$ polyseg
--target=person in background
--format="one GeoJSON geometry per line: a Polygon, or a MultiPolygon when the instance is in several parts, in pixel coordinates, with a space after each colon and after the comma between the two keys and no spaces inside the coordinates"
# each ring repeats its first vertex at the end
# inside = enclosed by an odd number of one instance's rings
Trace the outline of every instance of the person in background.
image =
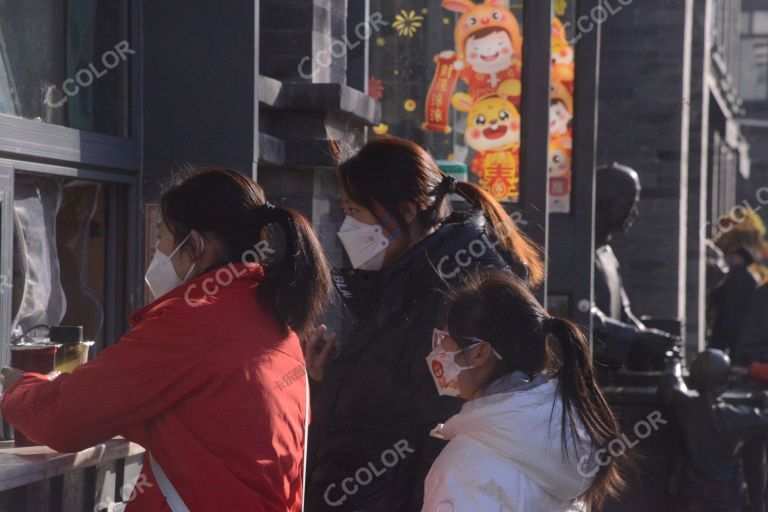
{"type": "MultiPolygon", "coordinates": [[[[690,385],[698,393],[691,393],[680,376],[666,374],[659,389],[662,400],[674,416],[677,423],[682,449],[682,463],[674,481],[674,491],[680,501],[681,510],[693,512],[741,512],[745,501],[742,457],[750,442],[762,441],[768,433],[768,413],[765,409],[744,405],[732,405],[723,401],[721,396],[727,388],[731,369],[730,358],[719,349],[708,349],[698,355],[690,367],[690,385]]],[[[763,511],[762,493],[750,493],[753,500],[749,511],[763,511]]],[[[766,488],[763,480],[762,491],[766,488]]]]}
{"type": "Polygon", "coordinates": [[[444,291],[459,284],[464,278],[486,268],[503,269],[526,280],[529,286],[537,286],[543,279],[543,266],[539,251],[518,229],[499,203],[481,188],[469,183],[459,183],[442,173],[427,151],[412,142],[391,138],[373,140],[338,168],[345,219],[338,233],[353,268],[338,271],[334,281],[354,321],[334,352],[334,341],[322,328],[307,338],[306,352],[310,376],[314,380],[307,509],[316,512],[327,510],[379,512],[419,511],[422,505],[423,479],[443,443],[429,437],[430,428],[457,412],[461,402],[453,396],[439,396],[423,361],[431,350],[429,338],[444,300],[444,291]],[[468,204],[467,212],[451,213],[450,195],[457,192],[468,204]]]}
{"type": "MultiPolygon", "coordinates": [[[[735,208],[728,214],[720,218],[717,223],[718,230],[712,240],[724,254],[729,268],[724,280],[709,293],[708,308],[710,329],[709,334],[709,347],[727,351],[737,364],[743,365],[762,360],[768,355],[767,341],[765,332],[768,291],[766,287],[766,268],[762,262],[767,252],[766,228],[760,216],[753,209],[735,208]]],[[[763,512],[768,467],[766,463],[766,441],[762,438],[752,438],[747,441],[742,451],[744,478],[747,484],[751,512],[763,512]]]]}
{"type": "MultiPolygon", "coordinates": [[[[712,290],[709,299],[711,321],[709,347],[727,351],[733,358],[738,350],[737,346],[747,319],[750,304],[754,302],[756,289],[765,283],[765,268],[762,264],[762,260],[768,251],[768,244],[765,240],[766,228],[758,214],[751,210],[746,210],[742,216],[735,212],[718,219],[718,231],[713,238],[713,242],[725,255],[729,270],[724,280],[712,290]]],[[[744,342],[745,347],[753,345],[754,340],[748,338],[755,334],[750,332],[744,342]]]]}
{"type": "Polygon", "coordinates": [[[1,415],[33,440],[63,452],[75,452],[120,435],[147,449],[142,474],[143,489],[128,506],[128,511],[202,510],[301,511],[308,391],[299,337],[315,322],[327,304],[332,290],[330,268],[309,222],[297,212],[268,204],[260,187],[239,172],[222,169],[199,169],[178,177],[163,191],[160,202],[162,217],[155,255],[145,277],[155,301],[130,316],[131,329],[117,345],[106,349],[95,360],[52,380],[40,375],[7,370],[1,415]],[[281,245],[265,235],[282,230],[281,245]]]}
{"type": "Polygon", "coordinates": [[[465,402],[460,412],[434,430],[433,435],[450,441],[434,463],[426,479],[423,512],[475,511],[532,512],[584,511],[587,504],[598,508],[607,496],[615,496],[624,484],[620,470],[624,457],[603,459],[596,455],[612,440],[620,438],[619,427],[596,381],[586,338],[576,326],[567,320],[548,315],[529,290],[512,275],[492,271],[486,276],[474,279],[464,288],[452,294],[445,322],[432,333],[433,350],[426,361],[439,392],[454,388],[465,402]]]}

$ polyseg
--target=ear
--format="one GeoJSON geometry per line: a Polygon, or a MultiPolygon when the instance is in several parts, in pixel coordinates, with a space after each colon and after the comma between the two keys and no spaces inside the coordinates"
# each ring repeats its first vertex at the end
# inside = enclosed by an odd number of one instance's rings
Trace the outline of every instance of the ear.
{"type": "Polygon", "coordinates": [[[406,222],[406,223],[411,224],[415,220],[418,213],[418,209],[414,203],[409,201],[404,201],[400,204],[399,211],[400,213],[406,222]]]}
{"type": "Polygon", "coordinates": [[[462,112],[468,112],[472,109],[473,103],[472,97],[467,93],[455,93],[452,98],[452,105],[458,110],[462,112]]]}
{"type": "Polygon", "coordinates": [[[492,346],[487,342],[483,342],[471,350],[470,350],[467,356],[467,364],[476,368],[484,365],[491,359],[493,352],[492,346]]]}
{"type": "Polygon", "coordinates": [[[468,12],[476,6],[469,0],[443,0],[442,7],[450,11],[462,13],[468,12]]]}
{"type": "Polygon", "coordinates": [[[190,233],[190,236],[187,242],[187,246],[191,257],[196,260],[202,257],[203,252],[205,251],[206,245],[205,241],[202,236],[199,232],[193,229],[190,233]]]}

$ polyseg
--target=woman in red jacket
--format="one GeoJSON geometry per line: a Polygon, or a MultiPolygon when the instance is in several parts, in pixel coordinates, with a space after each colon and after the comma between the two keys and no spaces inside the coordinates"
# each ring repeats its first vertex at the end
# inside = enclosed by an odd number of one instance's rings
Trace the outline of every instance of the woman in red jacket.
{"type": "Polygon", "coordinates": [[[155,257],[145,278],[157,300],[130,316],[131,331],[92,362],[53,379],[26,372],[3,396],[2,416],[34,440],[63,452],[75,452],[120,435],[147,448],[140,486],[128,511],[300,511],[302,507],[303,451],[307,413],[307,391],[304,360],[298,336],[316,321],[326,304],[331,286],[329,267],[309,222],[296,211],[269,206],[260,187],[238,172],[220,169],[200,169],[168,186],[161,196],[162,219],[155,257]],[[268,237],[280,226],[284,236],[268,237]],[[269,241],[280,238],[280,246],[269,241]]]}

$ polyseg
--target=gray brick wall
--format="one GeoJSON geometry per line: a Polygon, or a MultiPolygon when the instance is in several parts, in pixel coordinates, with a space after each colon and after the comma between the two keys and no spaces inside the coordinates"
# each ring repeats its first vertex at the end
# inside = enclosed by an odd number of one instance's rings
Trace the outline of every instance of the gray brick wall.
{"type": "Polygon", "coordinates": [[[683,92],[684,26],[684,1],[646,0],[629,5],[604,23],[602,40],[598,157],[600,162],[618,161],[636,169],[640,176],[643,188],[640,206],[641,216],[629,236],[620,236],[615,239],[614,247],[622,265],[622,273],[635,313],[667,318],[676,318],[678,310],[678,258],[681,234],[679,221],[681,161],[681,108],[688,95],[683,92]]]}

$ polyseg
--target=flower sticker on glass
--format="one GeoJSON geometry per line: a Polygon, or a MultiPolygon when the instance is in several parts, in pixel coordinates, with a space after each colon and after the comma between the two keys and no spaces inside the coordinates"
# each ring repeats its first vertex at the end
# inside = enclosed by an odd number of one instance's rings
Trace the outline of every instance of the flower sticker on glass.
{"type": "Polygon", "coordinates": [[[554,13],[558,16],[563,16],[567,13],[568,4],[567,0],[555,0],[554,5],[554,13]]]}
{"type": "Polygon", "coordinates": [[[384,91],[384,87],[382,81],[374,76],[369,77],[368,91],[368,95],[375,100],[381,100],[383,96],[384,91]]]}
{"type": "Polygon", "coordinates": [[[423,16],[417,15],[414,9],[408,12],[405,10],[401,10],[401,12],[395,16],[395,21],[392,25],[397,31],[399,36],[406,37],[404,36],[411,37],[422,27],[423,16]]]}

